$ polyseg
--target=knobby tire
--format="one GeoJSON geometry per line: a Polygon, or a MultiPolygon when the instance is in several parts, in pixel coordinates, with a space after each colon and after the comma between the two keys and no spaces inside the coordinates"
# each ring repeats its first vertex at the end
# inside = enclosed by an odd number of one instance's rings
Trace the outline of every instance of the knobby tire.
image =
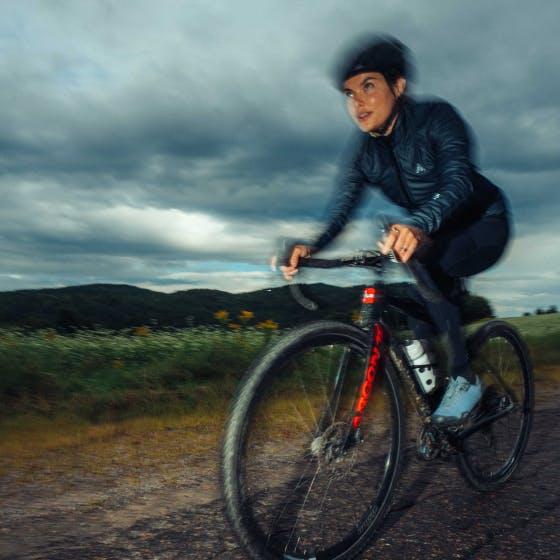
{"type": "Polygon", "coordinates": [[[471,366],[474,372],[481,377],[486,387],[481,406],[482,413],[490,413],[501,410],[512,410],[485,428],[476,432],[464,440],[462,451],[457,457],[457,464],[462,475],[469,485],[478,491],[490,491],[505,483],[516,470],[526,447],[532,423],[534,408],[534,383],[532,366],[528,350],[521,336],[513,326],[503,321],[492,321],[484,325],[469,338],[468,345],[471,358],[471,366]]]}
{"type": "Polygon", "coordinates": [[[335,321],[318,321],[294,329],[261,355],[247,372],[234,399],[224,437],[222,461],[222,492],[229,521],[241,545],[254,560],[298,559],[345,560],[356,558],[371,540],[388,512],[402,466],[404,443],[404,410],[395,373],[388,359],[383,360],[383,370],[379,371],[362,422],[359,439],[346,448],[353,410],[364,373],[370,345],[369,335],[356,327],[335,321]]]}

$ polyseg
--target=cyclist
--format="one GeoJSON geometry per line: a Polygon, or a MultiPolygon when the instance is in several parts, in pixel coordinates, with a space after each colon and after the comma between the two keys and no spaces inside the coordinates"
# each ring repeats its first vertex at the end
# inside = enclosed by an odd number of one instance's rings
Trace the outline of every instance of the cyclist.
{"type": "MultiPolygon", "coordinates": [[[[293,246],[287,267],[281,269],[288,281],[297,272],[298,260],[322,249],[338,235],[349,219],[367,185],[378,186],[390,200],[406,210],[408,215],[392,224],[379,246],[384,254],[392,250],[403,264],[413,257],[422,264],[429,277],[444,294],[443,301],[431,301],[416,291],[412,295],[427,307],[440,333],[447,335],[449,347],[450,382],[431,420],[442,425],[454,425],[471,412],[482,396],[481,381],[470,370],[465,342],[461,331],[458,280],[485,271],[500,258],[508,241],[510,228],[507,202],[501,190],[478,172],[472,160],[471,143],[465,122],[450,104],[440,99],[420,100],[412,98],[406,90],[412,74],[409,50],[401,42],[389,36],[374,36],[345,51],[335,68],[336,87],[346,96],[348,113],[359,129],[356,148],[343,170],[329,220],[323,232],[314,242],[293,246]]],[[[435,334],[427,323],[416,321],[411,326],[418,338],[429,338],[435,334]]]]}

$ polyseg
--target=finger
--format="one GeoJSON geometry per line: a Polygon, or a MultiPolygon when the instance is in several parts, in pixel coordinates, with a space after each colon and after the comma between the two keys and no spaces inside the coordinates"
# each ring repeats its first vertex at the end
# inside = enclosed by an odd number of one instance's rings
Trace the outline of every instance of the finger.
{"type": "Polygon", "coordinates": [[[284,267],[280,267],[280,269],[285,279],[289,281],[292,280],[294,275],[298,273],[298,269],[296,269],[292,267],[282,266],[284,267]]]}
{"type": "Polygon", "coordinates": [[[275,272],[277,269],[277,260],[278,260],[276,255],[273,255],[270,260],[270,264],[271,270],[275,272]]]}
{"type": "Polygon", "coordinates": [[[291,267],[297,268],[298,263],[301,255],[301,249],[297,247],[296,247],[291,254],[289,263],[291,267]]]}
{"type": "Polygon", "coordinates": [[[409,247],[413,240],[413,235],[408,228],[404,228],[399,232],[399,236],[394,245],[394,251],[398,258],[402,262],[406,262],[405,257],[409,256],[408,255],[409,247]]]}
{"type": "Polygon", "coordinates": [[[411,231],[410,235],[404,235],[403,245],[400,252],[400,256],[403,263],[405,263],[411,258],[415,251],[418,244],[418,242],[415,237],[411,231]]]}
{"type": "Polygon", "coordinates": [[[402,256],[402,262],[405,263],[409,261],[410,259],[414,254],[418,245],[417,239],[413,238],[408,246],[403,249],[402,256]]]}
{"type": "Polygon", "coordinates": [[[401,253],[403,248],[407,246],[406,243],[410,236],[411,232],[406,228],[402,228],[399,232],[398,236],[394,244],[394,249],[397,253],[401,253]]]}
{"type": "Polygon", "coordinates": [[[408,228],[403,228],[400,232],[399,237],[396,242],[395,245],[398,250],[401,250],[408,247],[413,240],[417,242],[416,238],[413,231],[408,228]]]}
{"type": "Polygon", "coordinates": [[[396,230],[391,229],[385,240],[383,242],[381,247],[380,248],[382,253],[386,255],[389,251],[393,249],[393,247],[398,235],[398,231],[396,230]]]}

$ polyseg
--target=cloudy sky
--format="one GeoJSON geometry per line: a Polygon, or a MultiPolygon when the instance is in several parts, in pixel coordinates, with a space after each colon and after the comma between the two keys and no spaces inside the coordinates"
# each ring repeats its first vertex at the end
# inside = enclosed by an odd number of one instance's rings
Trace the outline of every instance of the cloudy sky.
{"type": "MultiPolygon", "coordinates": [[[[338,160],[352,129],[339,94],[329,85],[328,68],[340,45],[364,31],[384,31],[396,35],[414,51],[418,67],[417,94],[435,94],[452,102],[476,131],[480,168],[508,193],[515,219],[516,236],[503,262],[474,281],[473,290],[490,298],[500,316],[560,303],[560,252],[556,227],[560,208],[560,75],[558,71],[560,6],[557,2],[414,0],[298,0],[79,1],[20,1],[4,1],[0,26],[0,186],[2,197],[0,212],[0,290],[62,286],[98,282],[127,283],[164,291],[206,287],[242,292],[279,284],[264,264],[277,236],[303,237],[318,230],[335,181],[338,160]]],[[[343,251],[372,246],[376,235],[372,223],[375,213],[388,207],[375,193],[334,250],[343,251]]],[[[366,282],[367,276],[349,278],[344,273],[330,273],[322,279],[329,283],[366,282]]]]}

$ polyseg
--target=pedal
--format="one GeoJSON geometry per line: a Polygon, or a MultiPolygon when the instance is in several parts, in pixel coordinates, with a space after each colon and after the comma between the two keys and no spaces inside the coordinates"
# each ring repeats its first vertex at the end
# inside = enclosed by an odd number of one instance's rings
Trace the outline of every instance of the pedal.
{"type": "Polygon", "coordinates": [[[428,461],[435,459],[441,453],[441,447],[438,433],[434,427],[425,425],[422,428],[417,437],[417,455],[421,460],[428,461]]]}

